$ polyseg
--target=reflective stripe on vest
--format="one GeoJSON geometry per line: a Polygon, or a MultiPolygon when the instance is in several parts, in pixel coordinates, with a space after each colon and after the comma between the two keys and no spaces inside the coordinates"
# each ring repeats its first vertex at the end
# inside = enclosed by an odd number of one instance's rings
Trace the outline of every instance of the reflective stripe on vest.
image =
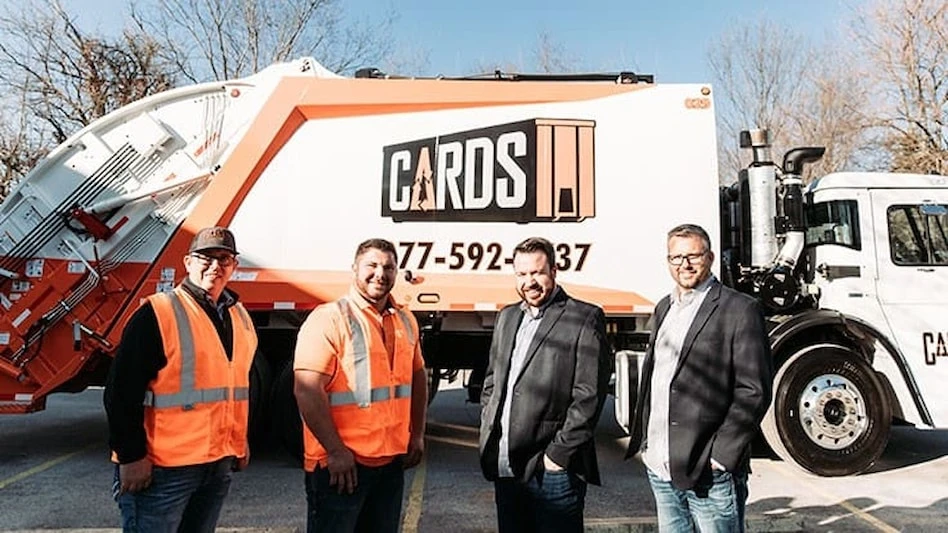
{"type": "MultiPolygon", "coordinates": [[[[220,402],[228,400],[228,388],[195,389],[195,348],[193,332],[185,309],[177,294],[173,291],[165,294],[171,302],[178,330],[181,359],[180,389],[178,393],[164,394],[156,394],[152,391],[146,391],[143,404],[148,407],[160,408],[175,407],[182,407],[186,410],[192,410],[196,404],[220,402]]],[[[245,387],[235,387],[233,400],[249,400],[249,389],[245,387]]],[[[250,329],[247,317],[239,310],[237,310],[246,329],[250,329]]]]}
{"type": "Polygon", "coordinates": [[[409,336],[409,343],[414,345],[414,333],[409,316],[405,311],[401,309],[397,309],[397,313],[402,321],[403,325],[409,336]]]}
{"type": "MultiPolygon", "coordinates": [[[[371,389],[370,396],[371,401],[382,401],[394,398],[411,397],[411,385],[397,385],[393,387],[379,387],[371,389]],[[394,388],[394,396],[392,393],[392,388],[394,388]]],[[[330,393],[330,405],[334,406],[354,404],[357,403],[355,394],[350,391],[330,393]]]]}
{"type": "MultiPolygon", "coordinates": [[[[337,302],[341,312],[347,317],[351,333],[356,386],[354,391],[333,392],[329,393],[330,406],[336,406],[356,404],[365,409],[373,402],[411,396],[411,384],[396,385],[392,387],[383,387],[371,388],[370,363],[368,356],[367,341],[365,332],[352,310],[347,298],[341,298],[337,302]]],[[[409,343],[414,344],[414,335],[409,317],[402,309],[396,309],[409,336],[409,343]]]]}
{"type": "Polygon", "coordinates": [[[235,306],[241,319],[241,321],[245,329],[245,330],[249,330],[253,329],[253,325],[251,320],[247,314],[246,310],[239,306],[235,306]]]}
{"type": "MultiPolygon", "coordinates": [[[[246,310],[242,306],[236,305],[233,307],[236,308],[238,312],[237,313],[240,317],[245,330],[250,331],[254,330],[253,324],[246,310]]],[[[235,387],[234,394],[234,400],[237,401],[249,400],[249,387],[235,387]]]]}

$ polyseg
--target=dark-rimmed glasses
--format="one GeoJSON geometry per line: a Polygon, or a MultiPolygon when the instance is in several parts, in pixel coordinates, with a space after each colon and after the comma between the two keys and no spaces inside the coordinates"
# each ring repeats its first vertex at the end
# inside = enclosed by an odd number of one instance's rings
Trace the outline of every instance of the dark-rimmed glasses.
{"type": "Polygon", "coordinates": [[[687,261],[688,264],[696,264],[701,262],[704,258],[707,252],[703,252],[699,253],[685,254],[671,256],[673,255],[666,256],[669,263],[675,266],[679,266],[683,264],[687,261]]]}
{"type": "Polygon", "coordinates": [[[230,254],[210,255],[204,254],[197,252],[193,252],[189,254],[203,264],[208,265],[215,261],[222,267],[228,267],[234,265],[236,261],[236,257],[230,254]]]}

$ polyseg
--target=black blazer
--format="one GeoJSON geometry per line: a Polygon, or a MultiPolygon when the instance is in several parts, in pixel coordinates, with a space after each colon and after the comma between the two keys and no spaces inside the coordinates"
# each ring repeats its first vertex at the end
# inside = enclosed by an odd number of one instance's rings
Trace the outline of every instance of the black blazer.
{"type": "Polygon", "coordinates": [[[499,314],[494,330],[489,361],[481,396],[480,460],[483,473],[488,480],[497,480],[498,445],[503,402],[512,400],[509,424],[509,459],[515,476],[525,482],[535,475],[542,476],[544,452],[555,462],[590,483],[599,485],[600,479],[593,435],[606,394],[611,370],[611,354],[605,335],[604,314],[601,308],[571,298],[560,288],[546,309],[526,356],[522,372],[516,378],[512,399],[506,397],[513,343],[523,314],[519,303],[506,306],[499,314]]]}
{"type": "MultiPolygon", "coordinates": [[[[669,403],[669,465],[673,485],[682,490],[711,484],[710,461],[712,457],[730,472],[746,469],[749,459],[749,446],[770,403],[773,366],[764,319],[756,300],[724,286],[712,279],[712,284],[685,337],[671,385],[669,403]]],[[[643,366],[627,458],[642,450],[646,435],[650,405],[655,337],[670,307],[670,299],[667,295],[656,307],[647,353],[643,366]]]]}

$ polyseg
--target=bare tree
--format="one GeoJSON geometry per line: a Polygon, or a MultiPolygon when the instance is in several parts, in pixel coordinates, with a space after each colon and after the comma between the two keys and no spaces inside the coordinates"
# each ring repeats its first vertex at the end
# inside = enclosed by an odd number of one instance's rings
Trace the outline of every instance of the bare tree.
{"type": "Polygon", "coordinates": [[[350,72],[360,66],[378,65],[392,53],[391,27],[396,17],[389,12],[380,22],[360,21],[346,22],[342,2],[338,0],[156,0],[149,4],[130,1],[131,17],[137,31],[146,35],[154,35],[162,44],[168,56],[185,79],[195,82],[211,79],[229,79],[249,75],[273,63],[301,56],[313,56],[328,69],[340,73],[350,72]]]}
{"type": "Polygon", "coordinates": [[[735,27],[712,44],[708,56],[717,95],[719,147],[719,172],[722,177],[734,177],[742,166],[742,155],[737,144],[738,134],[741,130],[755,127],[768,129],[774,139],[784,139],[788,116],[799,100],[811,54],[809,46],[798,34],[767,21],[762,21],[755,25],[743,25],[735,27]]]}
{"type": "Polygon", "coordinates": [[[472,71],[478,73],[492,73],[496,71],[507,72],[536,72],[548,74],[555,73],[567,73],[576,72],[580,63],[579,59],[572,55],[564,44],[547,32],[539,32],[533,46],[528,53],[529,59],[525,58],[523,53],[518,54],[517,58],[482,60],[475,62],[472,71]]]}
{"type": "Polygon", "coordinates": [[[884,127],[884,145],[889,150],[892,171],[948,174],[948,0],[887,0],[876,2],[860,14],[854,26],[856,38],[873,67],[869,74],[878,92],[876,96],[883,109],[877,123],[884,127]]]}
{"type": "Polygon", "coordinates": [[[167,64],[162,62],[157,43],[144,35],[127,33],[111,40],[81,31],[73,17],[55,0],[25,3],[0,15],[0,83],[8,97],[17,98],[15,103],[7,102],[3,112],[4,123],[0,133],[0,145],[3,151],[0,170],[6,189],[53,145],[63,142],[70,134],[103,115],[141,97],[164,90],[174,85],[175,77],[167,64]]]}
{"type": "Polygon", "coordinates": [[[0,113],[0,200],[6,197],[17,182],[24,175],[49,151],[48,131],[32,126],[30,120],[25,98],[20,94],[15,98],[10,98],[0,113]]]}
{"type": "Polygon", "coordinates": [[[378,67],[384,72],[401,76],[421,76],[429,70],[430,66],[430,54],[428,50],[422,47],[409,45],[399,45],[393,51],[391,55],[382,60],[378,67]]]}
{"type": "Polygon", "coordinates": [[[541,73],[565,73],[577,71],[578,60],[570,54],[563,43],[557,40],[551,35],[544,31],[539,34],[534,52],[536,64],[541,73]]]}
{"type": "Polygon", "coordinates": [[[877,170],[880,166],[878,135],[872,115],[875,108],[868,98],[869,88],[862,63],[851,52],[835,47],[830,47],[817,55],[816,61],[807,72],[806,83],[803,87],[795,108],[788,110],[787,127],[782,131],[785,137],[782,145],[791,148],[795,146],[822,146],[827,149],[821,160],[810,166],[805,176],[807,180],[833,172],[844,170],[877,170]]]}
{"type": "Polygon", "coordinates": [[[716,88],[719,126],[719,170],[722,181],[731,181],[743,165],[743,157],[737,142],[739,130],[756,127],[768,129],[774,142],[774,156],[778,157],[790,147],[806,145],[821,145],[827,147],[827,155],[807,172],[807,178],[858,165],[857,156],[863,148],[870,131],[868,120],[863,110],[865,86],[853,62],[838,49],[829,54],[825,45],[820,53],[809,40],[785,26],[762,20],[755,24],[735,27],[710,46],[708,57],[716,88]]]}

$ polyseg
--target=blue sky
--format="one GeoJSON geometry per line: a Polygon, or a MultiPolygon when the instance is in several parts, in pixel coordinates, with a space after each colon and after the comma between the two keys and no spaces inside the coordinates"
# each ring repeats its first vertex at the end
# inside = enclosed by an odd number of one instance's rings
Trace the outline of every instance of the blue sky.
{"type": "MultiPolygon", "coordinates": [[[[711,82],[706,60],[708,45],[735,25],[751,23],[765,17],[776,23],[789,24],[808,37],[819,38],[840,28],[858,0],[798,0],[793,2],[765,0],[571,0],[478,0],[474,1],[436,0],[338,0],[352,18],[378,19],[389,9],[399,15],[394,31],[398,50],[407,56],[427,55],[423,75],[453,75],[472,74],[479,66],[500,63],[532,67],[539,33],[547,33],[582,70],[603,71],[628,70],[655,75],[658,82],[711,82]]],[[[125,0],[63,0],[68,9],[76,14],[83,25],[100,29],[120,25],[121,15],[127,8],[125,0]]]]}
{"type": "Polygon", "coordinates": [[[429,74],[457,75],[470,73],[478,65],[501,62],[531,66],[538,34],[545,32],[586,70],[607,71],[628,69],[655,75],[658,82],[710,82],[706,58],[708,45],[735,24],[751,23],[765,16],[775,22],[793,25],[798,32],[817,39],[837,29],[849,15],[851,5],[858,0],[798,0],[794,2],[759,0],[704,1],[700,0],[506,0],[480,0],[468,2],[425,0],[402,0],[389,4],[375,0],[349,0],[347,9],[352,15],[372,16],[391,4],[400,17],[395,29],[398,45],[427,51],[429,74]]]}

